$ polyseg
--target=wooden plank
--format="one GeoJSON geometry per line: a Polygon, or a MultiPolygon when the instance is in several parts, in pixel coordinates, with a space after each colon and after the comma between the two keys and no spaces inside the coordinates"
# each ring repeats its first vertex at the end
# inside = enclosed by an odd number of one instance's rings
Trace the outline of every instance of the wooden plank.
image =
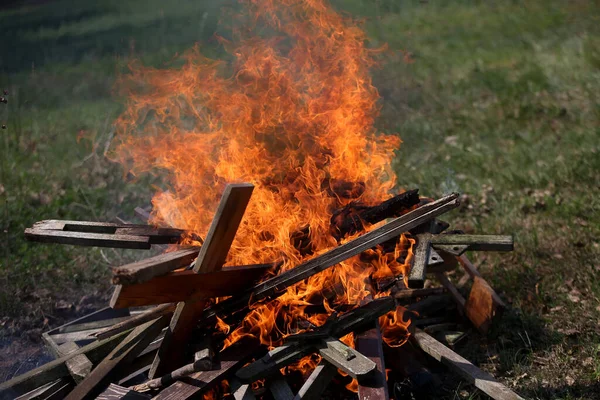
{"type": "Polygon", "coordinates": [[[116,347],[125,334],[124,333],[101,341],[94,342],[81,348],[75,352],[57,359],[41,366],[1,384],[0,385],[0,399],[12,399],[47,383],[62,377],[69,376],[69,372],[65,364],[65,362],[79,354],[85,354],[92,363],[97,363],[116,347]]]}
{"type": "Polygon", "coordinates": [[[378,321],[375,321],[375,327],[356,336],[355,343],[356,349],[376,365],[376,369],[372,375],[367,379],[358,379],[358,397],[361,400],[389,400],[389,395],[386,377],[386,371],[384,358],[382,337],[378,321]]]}
{"type": "Polygon", "coordinates": [[[399,235],[456,207],[459,205],[458,194],[454,193],[422,206],[393,220],[385,225],[333,249],[274,277],[260,283],[240,294],[232,297],[211,307],[204,312],[201,318],[202,322],[213,321],[216,316],[222,316],[245,307],[251,300],[256,301],[282,293],[288,287],[362,252],[399,235]]]}
{"type": "Polygon", "coordinates": [[[235,378],[230,378],[229,381],[230,387],[230,391],[233,396],[235,400],[257,400],[252,390],[251,385],[247,384],[244,384],[235,378]]]}
{"type": "Polygon", "coordinates": [[[465,307],[465,311],[466,315],[480,333],[485,334],[489,331],[495,319],[501,315],[505,307],[505,305],[496,293],[484,279],[475,275],[473,285],[469,294],[465,307]]]}
{"type": "Polygon", "coordinates": [[[148,400],[150,397],[144,395],[127,388],[111,383],[105,390],[96,397],[97,400],[148,400]]]}
{"type": "Polygon", "coordinates": [[[468,250],[475,251],[512,251],[514,248],[514,241],[512,236],[504,235],[484,235],[448,234],[446,235],[442,234],[431,237],[431,242],[434,247],[442,246],[442,248],[449,246],[459,246],[464,245],[468,246],[468,250]]]}
{"type": "Polygon", "coordinates": [[[80,331],[72,332],[60,333],[53,335],[49,335],[55,343],[60,344],[71,342],[76,342],[90,340],[97,340],[95,334],[105,328],[101,328],[97,329],[91,329],[80,331]]]}
{"type": "Polygon", "coordinates": [[[15,400],[44,400],[56,398],[63,398],[57,396],[63,394],[63,396],[74,387],[74,381],[69,377],[64,377],[56,380],[43,385],[38,388],[34,389],[34,390],[16,398],[15,400]]]}
{"type": "Polygon", "coordinates": [[[88,233],[64,231],[52,230],[44,230],[28,228],[25,231],[25,236],[27,240],[45,243],[51,243],[75,245],[103,247],[137,249],[151,249],[150,237],[145,236],[118,235],[95,233],[88,233]]]}
{"type": "Polygon", "coordinates": [[[134,329],[125,339],[102,360],[99,364],[66,398],[66,400],[77,400],[91,398],[95,398],[101,390],[103,385],[111,378],[111,374],[115,372],[117,367],[125,365],[134,360],[137,355],[144,350],[168,323],[168,318],[163,316],[153,321],[151,321],[134,329]]]}
{"type": "Polygon", "coordinates": [[[244,289],[262,277],[275,264],[260,264],[236,267],[226,267],[219,271],[198,274],[193,271],[175,271],[163,276],[156,277],[146,282],[138,284],[125,286],[117,286],[109,305],[114,308],[121,308],[177,302],[186,300],[192,296],[197,300],[225,296],[230,296],[244,289]]]}
{"type": "Polygon", "coordinates": [[[375,371],[377,367],[376,363],[365,356],[355,349],[352,348],[335,338],[330,337],[321,341],[318,347],[319,354],[327,361],[345,372],[353,378],[363,378],[369,375],[375,371]]]}
{"type": "Polygon", "coordinates": [[[442,363],[463,377],[467,381],[475,386],[491,397],[496,400],[523,400],[523,398],[498,381],[491,375],[481,370],[470,362],[453,351],[420,329],[417,328],[411,338],[417,346],[438,361],[442,363]]]}
{"type": "Polygon", "coordinates": [[[325,361],[322,361],[313,371],[304,383],[294,398],[294,400],[320,400],[323,393],[330,382],[337,373],[337,367],[325,361]]]}
{"type": "Polygon", "coordinates": [[[108,321],[106,327],[115,323],[111,321],[114,318],[128,317],[131,315],[130,310],[115,310],[109,307],[106,307],[99,310],[83,316],[46,332],[51,335],[58,333],[61,333],[77,331],[90,328],[88,327],[81,329],[77,326],[79,325],[91,323],[103,323],[103,321],[108,321]]]}
{"type": "Polygon", "coordinates": [[[232,375],[234,371],[248,361],[261,348],[257,340],[251,339],[242,339],[242,340],[220,352],[220,369],[211,371],[203,371],[192,374],[184,380],[178,381],[161,391],[153,400],[184,400],[198,397],[203,392],[219,384],[221,380],[225,379],[232,375]]]}
{"type": "Polygon", "coordinates": [[[176,269],[189,266],[197,256],[199,252],[199,247],[193,247],[162,254],[132,263],[117,267],[112,268],[113,277],[111,282],[116,285],[130,285],[148,281],[155,277],[164,275],[176,269]]]}
{"type": "Polygon", "coordinates": [[[274,399],[281,400],[294,400],[294,395],[284,376],[280,373],[276,377],[270,380],[268,384],[269,391],[270,391],[274,399]]]}
{"type": "MultiPolygon", "coordinates": [[[[91,372],[93,365],[91,361],[83,354],[80,354],[66,361],[66,365],[68,370],[76,384],[78,384],[91,372]]],[[[73,342],[67,342],[59,346],[59,350],[63,355],[67,355],[71,353],[76,352],[80,347],[73,342]]]]}
{"type": "Polygon", "coordinates": [[[417,246],[412,260],[412,264],[408,279],[408,288],[423,288],[426,272],[426,268],[429,261],[429,255],[431,250],[430,241],[433,235],[426,233],[417,235],[417,246]]]}
{"type": "Polygon", "coordinates": [[[164,315],[170,315],[175,311],[176,305],[174,304],[164,304],[145,311],[144,312],[133,316],[126,320],[100,331],[97,332],[93,335],[100,340],[103,340],[131,329],[164,315]]]}
{"type": "MultiPolygon", "coordinates": [[[[218,271],[225,262],[228,253],[251,196],[254,186],[250,184],[229,184],[225,190],[193,269],[197,273],[206,273],[218,271]]],[[[150,380],[163,375],[183,365],[185,349],[197,320],[202,313],[206,303],[204,300],[190,299],[185,302],[180,302],[175,311],[165,337],[149,372],[150,380]]]]}

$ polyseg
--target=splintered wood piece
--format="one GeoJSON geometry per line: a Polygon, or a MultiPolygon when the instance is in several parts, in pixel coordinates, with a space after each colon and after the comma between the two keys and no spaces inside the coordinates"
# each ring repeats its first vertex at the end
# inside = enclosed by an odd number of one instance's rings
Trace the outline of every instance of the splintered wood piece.
{"type": "Polygon", "coordinates": [[[269,381],[269,385],[268,387],[274,399],[281,400],[294,400],[294,395],[284,376],[283,377],[280,372],[277,376],[269,381]]]}
{"type": "Polygon", "coordinates": [[[304,383],[294,398],[294,400],[318,400],[322,398],[321,396],[330,382],[337,373],[337,367],[325,361],[322,361],[313,371],[304,383]]]}
{"type": "Polygon", "coordinates": [[[432,235],[428,233],[417,235],[417,241],[418,241],[414,256],[412,260],[412,264],[408,279],[408,288],[423,288],[427,265],[429,261],[430,250],[431,250],[430,242],[432,235]]]}
{"type": "Polygon", "coordinates": [[[27,240],[48,243],[52,243],[76,245],[119,248],[138,249],[151,249],[150,237],[145,236],[121,235],[110,234],[91,233],[51,230],[44,230],[32,228],[25,229],[25,236],[27,240]]]}
{"type": "Polygon", "coordinates": [[[462,357],[420,329],[417,328],[411,337],[418,347],[435,359],[445,365],[482,391],[491,397],[496,400],[523,400],[523,398],[495,379],[494,377],[478,368],[466,359],[462,357]]]}
{"type": "MultiPolygon", "coordinates": [[[[251,196],[254,186],[250,184],[229,184],[225,190],[213,220],[195,263],[193,271],[197,273],[208,273],[220,270],[224,263],[251,196]]],[[[179,303],[149,373],[151,379],[165,374],[184,364],[185,350],[193,329],[206,304],[205,300],[199,300],[192,298],[179,303]]]]}
{"type": "Polygon", "coordinates": [[[80,354],[85,354],[92,363],[96,363],[101,360],[117,346],[125,334],[123,333],[107,339],[95,342],[85,346],[74,352],[57,359],[16,377],[10,380],[0,384],[0,399],[13,399],[36,388],[60,378],[70,375],[65,363],[80,354]]]}
{"type": "Polygon", "coordinates": [[[466,311],[466,315],[480,333],[484,334],[488,332],[495,318],[501,315],[505,307],[503,302],[487,282],[479,276],[475,276],[473,284],[467,301],[465,307],[466,311]]]}
{"type": "Polygon", "coordinates": [[[78,400],[90,398],[95,398],[101,389],[101,386],[107,382],[118,367],[122,367],[133,361],[156,337],[168,323],[168,318],[163,316],[153,321],[148,322],[136,328],[114,349],[92,371],[66,398],[66,400],[78,400]]]}
{"type": "Polygon", "coordinates": [[[268,269],[272,268],[275,264],[259,264],[237,267],[227,267],[218,271],[200,274],[188,270],[171,272],[166,275],[157,277],[143,283],[116,287],[112,298],[109,305],[114,308],[123,308],[185,301],[192,296],[197,300],[232,295],[244,289],[261,278],[268,269]]]}
{"type": "MultiPolygon", "coordinates": [[[[83,354],[80,354],[66,361],[66,366],[74,380],[77,385],[92,371],[93,365],[91,361],[83,354]]],[[[76,343],[72,342],[66,342],[57,347],[59,351],[60,351],[61,355],[67,355],[76,351],[80,348],[76,343]]]]}
{"type": "Polygon", "coordinates": [[[229,381],[230,387],[230,391],[233,396],[235,400],[255,400],[256,398],[252,390],[251,385],[247,384],[244,384],[235,378],[231,378],[229,381]]]}
{"type": "Polygon", "coordinates": [[[383,349],[383,343],[380,328],[377,320],[374,327],[358,335],[355,340],[355,345],[357,350],[366,357],[376,364],[376,369],[373,374],[366,379],[358,379],[358,396],[360,400],[389,400],[388,387],[386,377],[386,372],[383,349]]]}
{"type": "Polygon", "coordinates": [[[468,250],[477,251],[512,251],[514,248],[514,241],[512,236],[502,235],[477,235],[455,234],[449,234],[445,235],[437,235],[430,239],[434,248],[442,248],[446,250],[453,250],[458,251],[461,246],[468,246],[468,250]],[[458,247],[455,249],[452,247],[454,246],[458,247]]]}
{"type": "Polygon", "coordinates": [[[245,307],[251,300],[256,301],[280,294],[288,287],[297,283],[336,264],[399,235],[458,206],[459,205],[458,194],[454,193],[422,206],[393,220],[385,225],[333,249],[302,264],[254,286],[240,294],[218,303],[205,311],[202,316],[202,322],[206,323],[213,320],[217,316],[223,316],[245,307]]]}
{"type": "Polygon", "coordinates": [[[111,383],[106,390],[105,390],[96,397],[97,400],[148,400],[149,397],[124,387],[111,383]]]}
{"type": "Polygon", "coordinates": [[[246,362],[258,352],[261,348],[257,340],[249,339],[242,339],[242,340],[220,352],[220,369],[216,370],[197,372],[185,378],[185,380],[178,381],[161,391],[153,400],[184,400],[198,397],[202,392],[206,391],[219,384],[221,380],[225,379],[232,375],[235,370],[246,362]]]}
{"type": "Polygon", "coordinates": [[[172,314],[176,308],[176,304],[164,304],[145,311],[142,313],[138,314],[105,329],[95,333],[94,336],[100,340],[106,339],[131,329],[165,315],[172,314]]]}
{"type": "Polygon", "coordinates": [[[329,338],[322,340],[318,347],[319,354],[326,360],[349,375],[354,378],[363,378],[370,374],[376,369],[377,365],[373,361],[366,357],[357,350],[352,348],[335,338],[329,338]]]}
{"type": "Polygon", "coordinates": [[[197,256],[199,252],[199,247],[193,247],[162,254],[122,266],[112,268],[113,277],[112,284],[132,285],[148,281],[155,277],[164,275],[176,269],[190,265],[197,256]]]}
{"type": "Polygon", "coordinates": [[[72,378],[63,377],[43,385],[19,397],[15,398],[15,400],[56,400],[64,398],[74,385],[72,378]]]}

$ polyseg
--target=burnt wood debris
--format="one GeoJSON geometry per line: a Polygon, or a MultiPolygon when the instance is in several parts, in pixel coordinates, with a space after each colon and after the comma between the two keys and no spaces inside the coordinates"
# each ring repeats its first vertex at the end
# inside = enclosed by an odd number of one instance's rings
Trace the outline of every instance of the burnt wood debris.
{"type": "MultiPolygon", "coordinates": [[[[113,295],[108,307],[43,333],[42,338],[55,360],[0,384],[0,399],[188,399],[201,397],[213,389],[215,398],[252,399],[335,399],[339,391],[352,395],[343,387],[355,378],[358,399],[389,399],[406,389],[396,383],[409,381],[412,393],[426,393],[441,382],[430,366],[438,362],[496,400],[521,399],[519,395],[456,353],[452,348],[469,334],[486,334],[507,306],[466,256],[467,251],[512,251],[512,236],[465,234],[459,231],[446,232],[449,224],[437,218],[460,205],[456,192],[436,200],[419,198],[418,190],[406,191],[377,205],[367,205],[354,200],[331,214],[329,233],[339,245],[315,256],[308,225],[300,227],[290,237],[290,242],[307,261],[285,271],[279,270],[285,260],[273,260],[268,264],[225,266],[227,256],[253,191],[252,184],[231,184],[226,187],[212,223],[205,238],[182,229],[141,224],[51,220],[40,221],[24,231],[28,240],[46,243],[136,249],[156,248],[167,252],[112,268],[113,295]],[[377,247],[388,255],[395,250],[401,235],[410,239],[397,260],[410,266],[408,275],[383,278],[370,277],[365,285],[369,293],[360,304],[342,306],[331,313],[323,324],[316,325],[304,319],[297,320],[299,329],[268,348],[251,335],[225,345],[229,333],[215,328],[218,321],[238,326],[253,307],[280,297],[290,287],[341,262],[377,247]],[[393,345],[389,345],[379,318],[393,311],[401,311],[409,330],[393,345]],[[303,358],[314,360],[312,370],[302,373],[290,368],[303,358]],[[449,272],[463,268],[465,274],[455,284],[449,272]],[[184,237],[194,239],[195,246],[181,244],[184,237]]],[[[364,185],[337,181],[324,183],[333,196],[352,199],[365,190],[364,185]]],[[[138,207],[135,214],[147,222],[150,213],[138,207]]],[[[316,310],[325,311],[321,303],[308,306],[316,310]]]]}

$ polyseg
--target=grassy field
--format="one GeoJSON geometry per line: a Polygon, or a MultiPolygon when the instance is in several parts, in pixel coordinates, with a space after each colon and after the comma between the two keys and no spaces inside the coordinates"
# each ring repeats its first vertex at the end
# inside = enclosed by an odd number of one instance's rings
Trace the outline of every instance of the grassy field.
{"type": "MultiPolygon", "coordinates": [[[[401,187],[421,187],[421,193],[434,197],[454,189],[464,194],[462,210],[452,216],[453,224],[469,232],[515,234],[516,250],[511,254],[473,256],[479,268],[512,307],[494,333],[485,339],[474,334],[458,350],[530,399],[600,399],[600,237],[600,2],[582,0],[480,1],[449,1],[335,0],[335,7],[363,19],[373,45],[390,44],[383,67],[373,73],[382,98],[381,132],[398,132],[403,140],[395,165],[401,187]]],[[[131,183],[119,167],[107,162],[103,155],[112,135],[112,123],[123,105],[113,93],[113,80],[131,58],[140,58],[144,63],[160,65],[200,40],[210,54],[218,52],[210,38],[217,28],[220,5],[207,1],[115,1],[97,2],[53,1],[38,5],[0,10],[0,88],[9,89],[8,104],[0,104],[0,122],[8,126],[0,132],[0,205],[1,219],[0,296],[1,336],[9,338],[16,333],[38,339],[41,331],[104,301],[108,292],[107,265],[135,255],[128,252],[35,245],[23,241],[22,230],[37,220],[51,218],[108,220],[119,214],[129,216],[135,206],[147,203],[151,192],[151,177],[131,183]]],[[[450,376],[438,398],[481,398],[473,388],[450,376]]]]}

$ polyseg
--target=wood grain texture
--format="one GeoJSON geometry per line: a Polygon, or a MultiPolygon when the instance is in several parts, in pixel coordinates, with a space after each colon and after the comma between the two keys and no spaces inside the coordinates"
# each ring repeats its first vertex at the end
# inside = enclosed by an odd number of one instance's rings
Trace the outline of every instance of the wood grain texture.
{"type": "Polygon", "coordinates": [[[356,336],[355,343],[356,349],[376,365],[376,369],[372,375],[366,379],[359,380],[358,393],[359,400],[389,400],[389,395],[386,374],[385,362],[384,358],[382,337],[378,321],[376,321],[374,327],[356,336]]]}
{"type": "Polygon", "coordinates": [[[136,315],[132,316],[125,320],[99,331],[93,335],[100,340],[103,340],[121,333],[134,328],[164,315],[170,315],[175,311],[176,305],[174,304],[163,304],[136,315]]]}
{"type": "Polygon", "coordinates": [[[145,236],[121,235],[95,233],[88,233],[53,230],[44,230],[28,228],[25,231],[25,236],[27,240],[46,243],[51,243],[75,245],[88,246],[117,248],[138,249],[151,249],[150,237],[145,236]]]}
{"type": "Polygon", "coordinates": [[[466,381],[474,385],[495,400],[523,400],[523,398],[498,381],[492,376],[478,368],[470,362],[453,351],[420,329],[417,328],[411,337],[416,345],[432,357],[463,377],[466,381]]]}
{"type": "Polygon", "coordinates": [[[197,256],[199,252],[199,248],[193,247],[162,254],[132,263],[117,267],[112,268],[113,277],[112,284],[129,285],[142,283],[150,280],[155,277],[163,275],[180,268],[189,266],[197,256]]]}
{"type": "Polygon", "coordinates": [[[318,347],[319,354],[327,361],[354,378],[363,378],[374,372],[377,366],[374,362],[355,349],[348,346],[344,343],[335,338],[323,339],[318,347]]]}
{"type": "Polygon", "coordinates": [[[104,340],[91,343],[68,355],[59,358],[1,384],[0,385],[0,399],[12,399],[45,384],[62,377],[69,376],[69,372],[65,363],[79,354],[85,354],[92,363],[96,363],[101,360],[117,346],[125,334],[124,333],[104,340]]]}
{"type": "Polygon", "coordinates": [[[77,400],[94,398],[102,391],[102,386],[106,385],[111,377],[117,372],[117,368],[126,365],[134,360],[154,339],[168,323],[168,318],[163,316],[153,321],[147,323],[136,328],[94,368],[92,372],[66,397],[66,400],[77,400]]]}
{"type": "Polygon", "coordinates": [[[96,397],[97,400],[146,400],[150,399],[150,397],[121,386],[111,383],[105,390],[96,397]]]}
{"type": "Polygon", "coordinates": [[[423,288],[426,272],[427,265],[429,261],[429,257],[431,249],[430,240],[433,235],[426,233],[417,235],[417,246],[412,260],[412,264],[408,279],[408,288],[423,288]]]}
{"type": "Polygon", "coordinates": [[[224,350],[220,354],[220,369],[211,371],[203,371],[195,373],[184,379],[175,383],[161,391],[153,400],[184,400],[193,398],[197,398],[204,392],[219,384],[221,380],[225,379],[233,374],[236,370],[250,359],[261,348],[257,340],[242,340],[224,350]]]}
{"type": "MultiPolygon", "coordinates": [[[[252,184],[231,184],[226,187],[206,237],[194,266],[193,271],[197,273],[208,273],[220,270],[224,263],[254,188],[252,184]]],[[[150,379],[164,375],[184,364],[185,349],[188,343],[193,329],[206,304],[204,300],[192,298],[178,304],[160,348],[149,372],[150,379]]]]}
{"type": "Polygon", "coordinates": [[[514,248],[514,241],[512,236],[506,235],[485,235],[449,234],[443,235],[435,235],[431,240],[431,242],[434,247],[441,246],[457,246],[464,245],[468,246],[468,249],[474,251],[512,251],[514,248]]]}
{"type": "Polygon", "coordinates": [[[200,274],[190,271],[175,271],[139,284],[123,286],[117,286],[109,305],[114,308],[122,308],[151,305],[184,301],[193,296],[196,300],[227,296],[235,294],[257,281],[271,268],[274,264],[262,264],[237,267],[228,267],[218,271],[200,274]]]}
{"type": "MultiPolygon", "coordinates": [[[[76,384],[78,384],[92,371],[93,365],[91,361],[83,354],[79,354],[74,357],[66,361],[66,365],[68,370],[76,384]]],[[[76,352],[80,347],[73,342],[66,342],[59,346],[58,349],[62,355],[67,355],[71,353],[76,352]]]]}

